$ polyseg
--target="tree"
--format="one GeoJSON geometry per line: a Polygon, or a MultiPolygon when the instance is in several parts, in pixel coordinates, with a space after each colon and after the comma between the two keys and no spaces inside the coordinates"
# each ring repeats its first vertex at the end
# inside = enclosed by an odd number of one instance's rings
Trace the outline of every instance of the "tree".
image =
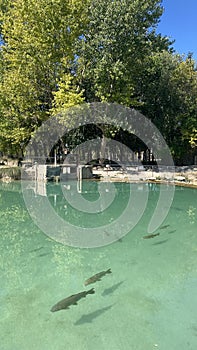
{"type": "Polygon", "coordinates": [[[53,92],[57,91],[60,78],[66,73],[70,72],[70,62],[74,59],[73,44],[83,31],[86,24],[86,16],[88,0],[83,1],[81,0],[66,1],[60,0],[42,0],[38,2],[35,0],[8,0],[1,4],[1,16],[3,44],[3,77],[0,88],[1,108],[1,120],[0,124],[1,133],[0,137],[6,147],[18,149],[25,146],[34,130],[45,120],[49,117],[49,111],[52,106],[53,100],[53,92]]]}
{"type": "MultiPolygon", "coordinates": [[[[140,99],[135,90],[135,77],[141,70],[143,66],[143,62],[152,51],[156,52],[169,49],[170,43],[168,39],[155,32],[155,29],[163,10],[161,6],[161,2],[156,0],[142,1],[136,0],[132,1],[126,0],[103,1],[93,0],[89,9],[88,16],[88,24],[82,36],[76,42],[76,59],[73,66],[74,80],[80,91],[84,91],[84,97],[86,102],[93,102],[97,101],[114,102],[138,108],[141,104],[140,99]]],[[[120,131],[102,124],[103,142],[103,148],[105,143],[105,137],[113,137],[120,131]]],[[[66,100],[66,96],[58,93],[59,97],[66,100]]]]}
{"type": "Polygon", "coordinates": [[[52,112],[55,115],[59,112],[66,109],[82,103],[84,102],[83,91],[84,90],[80,90],[80,88],[75,81],[76,81],[75,77],[70,74],[66,73],[60,78],[60,80],[58,86],[58,90],[54,92],[54,96],[52,112]]]}
{"type": "Polygon", "coordinates": [[[97,0],[93,0],[89,12],[89,22],[85,32],[81,38],[77,43],[77,58],[75,68],[79,83],[85,91],[86,102],[97,101],[117,102],[129,106],[139,106],[139,102],[135,97],[135,93],[134,78],[141,69],[143,60],[153,51],[160,51],[163,49],[168,49],[170,43],[166,38],[156,34],[155,29],[163,10],[161,6],[161,1],[155,0],[142,1],[138,0],[117,0],[111,1],[105,0],[101,1],[97,0]]]}
{"type": "Polygon", "coordinates": [[[196,147],[197,131],[197,120],[196,116],[197,102],[197,74],[195,66],[195,61],[190,57],[185,58],[181,56],[164,51],[163,52],[150,55],[144,62],[143,74],[136,76],[136,90],[141,100],[142,104],[140,108],[143,114],[152,120],[165,138],[175,158],[176,162],[180,163],[184,161],[184,155],[192,152],[191,147],[196,147]]]}
{"type": "MultiPolygon", "coordinates": [[[[185,59],[179,55],[175,55],[170,47],[172,43],[166,37],[156,33],[156,28],[163,10],[160,0],[70,0],[66,1],[62,0],[1,0],[0,7],[0,27],[3,44],[0,51],[0,140],[1,148],[12,153],[22,152],[35,129],[39,127],[45,120],[68,108],[84,102],[114,102],[138,109],[154,122],[166,139],[173,152],[181,159],[184,150],[190,152],[191,148],[196,146],[197,133],[196,116],[196,72],[195,63],[190,55],[185,59]]],[[[91,137],[91,133],[95,134],[99,129],[104,136],[117,138],[121,133],[120,128],[110,127],[102,122],[95,128],[91,124],[88,130],[81,127],[78,131],[71,132],[70,137],[73,143],[76,134],[80,140],[84,140],[83,133],[91,137]]],[[[72,118],[69,112],[64,122],[72,129],[72,118]]]]}

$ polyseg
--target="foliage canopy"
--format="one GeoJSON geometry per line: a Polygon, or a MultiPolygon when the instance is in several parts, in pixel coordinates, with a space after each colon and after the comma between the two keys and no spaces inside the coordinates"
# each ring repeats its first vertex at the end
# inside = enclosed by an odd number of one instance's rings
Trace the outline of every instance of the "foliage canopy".
{"type": "MultiPolygon", "coordinates": [[[[97,101],[114,102],[138,109],[154,122],[166,139],[176,159],[180,162],[186,152],[193,152],[197,144],[197,85],[196,66],[191,54],[185,58],[173,52],[172,44],[167,37],[157,33],[157,25],[163,12],[162,1],[156,0],[67,0],[2,0],[0,4],[0,26],[2,42],[0,53],[0,142],[1,150],[7,153],[18,154],[24,150],[33,132],[46,120],[63,109],[85,102],[93,102],[97,101]]],[[[119,130],[104,128],[102,133],[117,137],[119,130]]],[[[73,138],[77,136],[73,132],[73,138]]]]}

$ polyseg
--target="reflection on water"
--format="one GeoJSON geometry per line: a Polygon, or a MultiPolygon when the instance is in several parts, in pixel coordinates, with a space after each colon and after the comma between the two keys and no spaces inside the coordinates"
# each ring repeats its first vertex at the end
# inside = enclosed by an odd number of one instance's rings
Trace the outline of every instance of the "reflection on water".
{"type": "MultiPolygon", "coordinates": [[[[39,230],[28,213],[24,203],[19,183],[1,184],[0,187],[0,314],[1,350],[66,349],[87,350],[92,349],[126,350],[135,349],[139,350],[154,349],[156,343],[161,350],[196,349],[197,341],[195,326],[197,322],[196,316],[197,302],[196,298],[197,286],[197,238],[196,234],[197,214],[196,189],[177,188],[170,212],[162,226],[159,236],[146,240],[142,239],[147,233],[147,227],[158,198],[159,186],[150,187],[145,184],[139,188],[136,184],[136,191],[148,191],[148,204],[143,216],[133,230],[128,233],[118,245],[118,240],[112,244],[104,247],[92,249],[83,249],[66,246],[52,240],[39,230]],[[84,289],[83,283],[87,276],[91,276],[100,271],[106,270],[110,265],[112,272],[109,278],[104,278],[94,285],[95,294],[83,300],[72,308],[54,314],[50,312],[51,305],[63,296],[72,295],[84,289]]],[[[103,220],[112,220],[124,210],[129,193],[127,184],[115,184],[113,201],[107,213],[94,215],[94,220],[89,213],[78,213],[68,202],[64,191],[71,191],[76,184],[71,182],[65,190],[58,184],[40,184],[41,189],[29,188],[35,196],[47,196],[55,211],[63,218],[68,218],[83,226],[88,222],[88,226],[101,225],[103,220]]],[[[84,185],[83,198],[93,202],[99,198],[98,184],[86,181],[84,185]]]]}

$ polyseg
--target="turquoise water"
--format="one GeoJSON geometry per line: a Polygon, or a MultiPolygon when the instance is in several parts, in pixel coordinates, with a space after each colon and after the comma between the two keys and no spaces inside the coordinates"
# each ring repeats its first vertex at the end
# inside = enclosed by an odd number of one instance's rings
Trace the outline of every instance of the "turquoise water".
{"type": "MultiPolygon", "coordinates": [[[[148,201],[145,212],[135,227],[124,237],[111,244],[102,247],[85,249],[66,246],[53,240],[39,229],[28,212],[24,202],[20,183],[0,183],[0,338],[0,350],[51,350],[73,349],[78,350],[120,350],[147,350],[152,349],[193,350],[197,349],[197,190],[193,189],[177,187],[172,205],[166,219],[156,231],[159,235],[151,239],[143,239],[147,234],[147,228],[158,198],[160,186],[134,185],[136,193],[148,190],[148,201]],[[52,313],[50,308],[62,298],[95,287],[95,293],[79,301],[77,306],[71,305],[70,309],[52,313]],[[108,269],[112,269],[112,274],[106,275],[100,282],[84,287],[84,281],[96,273],[108,269]]],[[[113,202],[105,214],[92,214],[74,210],[65,198],[60,184],[48,184],[41,189],[30,189],[33,195],[39,199],[47,195],[53,208],[60,217],[83,227],[87,225],[92,228],[96,225],[101,226],[109,220],[113,220],[124,211],[128,197],[128,184],[119,183],[115,185],[116,192],[113,202]]],[[[83,198],[93,203],[98,199],[97,182],[84,182],[83,198]]],[[[50,220],[46,216],[43,220],[50,220]]]]}

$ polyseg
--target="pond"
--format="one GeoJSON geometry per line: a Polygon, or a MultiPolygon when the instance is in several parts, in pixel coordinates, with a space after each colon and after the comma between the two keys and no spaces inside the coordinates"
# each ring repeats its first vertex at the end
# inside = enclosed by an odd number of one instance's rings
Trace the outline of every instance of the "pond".
{"type": "MultiPolygon", "coordinates": [[[[170,187],[150,184],[136,184],[114,183],[111,198],[106,197],[110,190],[105,183],[106,199],[95,208],[95,203],[99,201],[98,182],[86,181],[80,188],[74,181],[64,184],[29,184],[24,189],[19,182],[0,183],[0,316],[1,350],[55,350],[71,349],[78,350],[110,350],[129,349],[142,350],[155,349],[192,350],[197,349],[197,189],[176,187],[172,204],[166,218],[152,234],[147,230],[161,191],[168,193],[170,187]],[[46,198],[61,225],[62,220],[81,229],[81,237],[85,226],[93,230],[99,227],[103,235],[103,244],[84,248],[82,239],[80,244],[70,241],[66,244],[61,244],[61,237],[55,234],[53,219],[45,208],[37,221],[35,214],[41,211],[43,202],[46,198]],[[147,202],[138,218],[130,229],[126,222],[128,232],[121,231],[121,224],[116,220],[126,209],[131,193],[134,199],[131,206],[135,208],[136,198],[140,197],[141,193],[146,194],[147,202]],[[77,293],[92,289],[96,290],[94,294],[90,294],[78,301],[78,305],[71,305],[69,309],[51,312],[52,306],[63,299],[77,293]],[[84,287],[84,281],[95,274],[109,269],[113,272],[104,276],[95,283],[84,287]],[[82,199],[82,203],[88,203],[84,210],[77,208],[78,201],[73,202],[76,188],[82,199]],[[116,233],[111,244],[106,238],[112,234],[107,228],[109,223],[117,223],[112,230],[116,233]],[[32,206],[24,198],[24,191],[30,195],[32,206]],[[43,227],[41,221],[46,222],[43,227]]],[[[58,232],[58,220],[55,224],[58,232]]]]}

